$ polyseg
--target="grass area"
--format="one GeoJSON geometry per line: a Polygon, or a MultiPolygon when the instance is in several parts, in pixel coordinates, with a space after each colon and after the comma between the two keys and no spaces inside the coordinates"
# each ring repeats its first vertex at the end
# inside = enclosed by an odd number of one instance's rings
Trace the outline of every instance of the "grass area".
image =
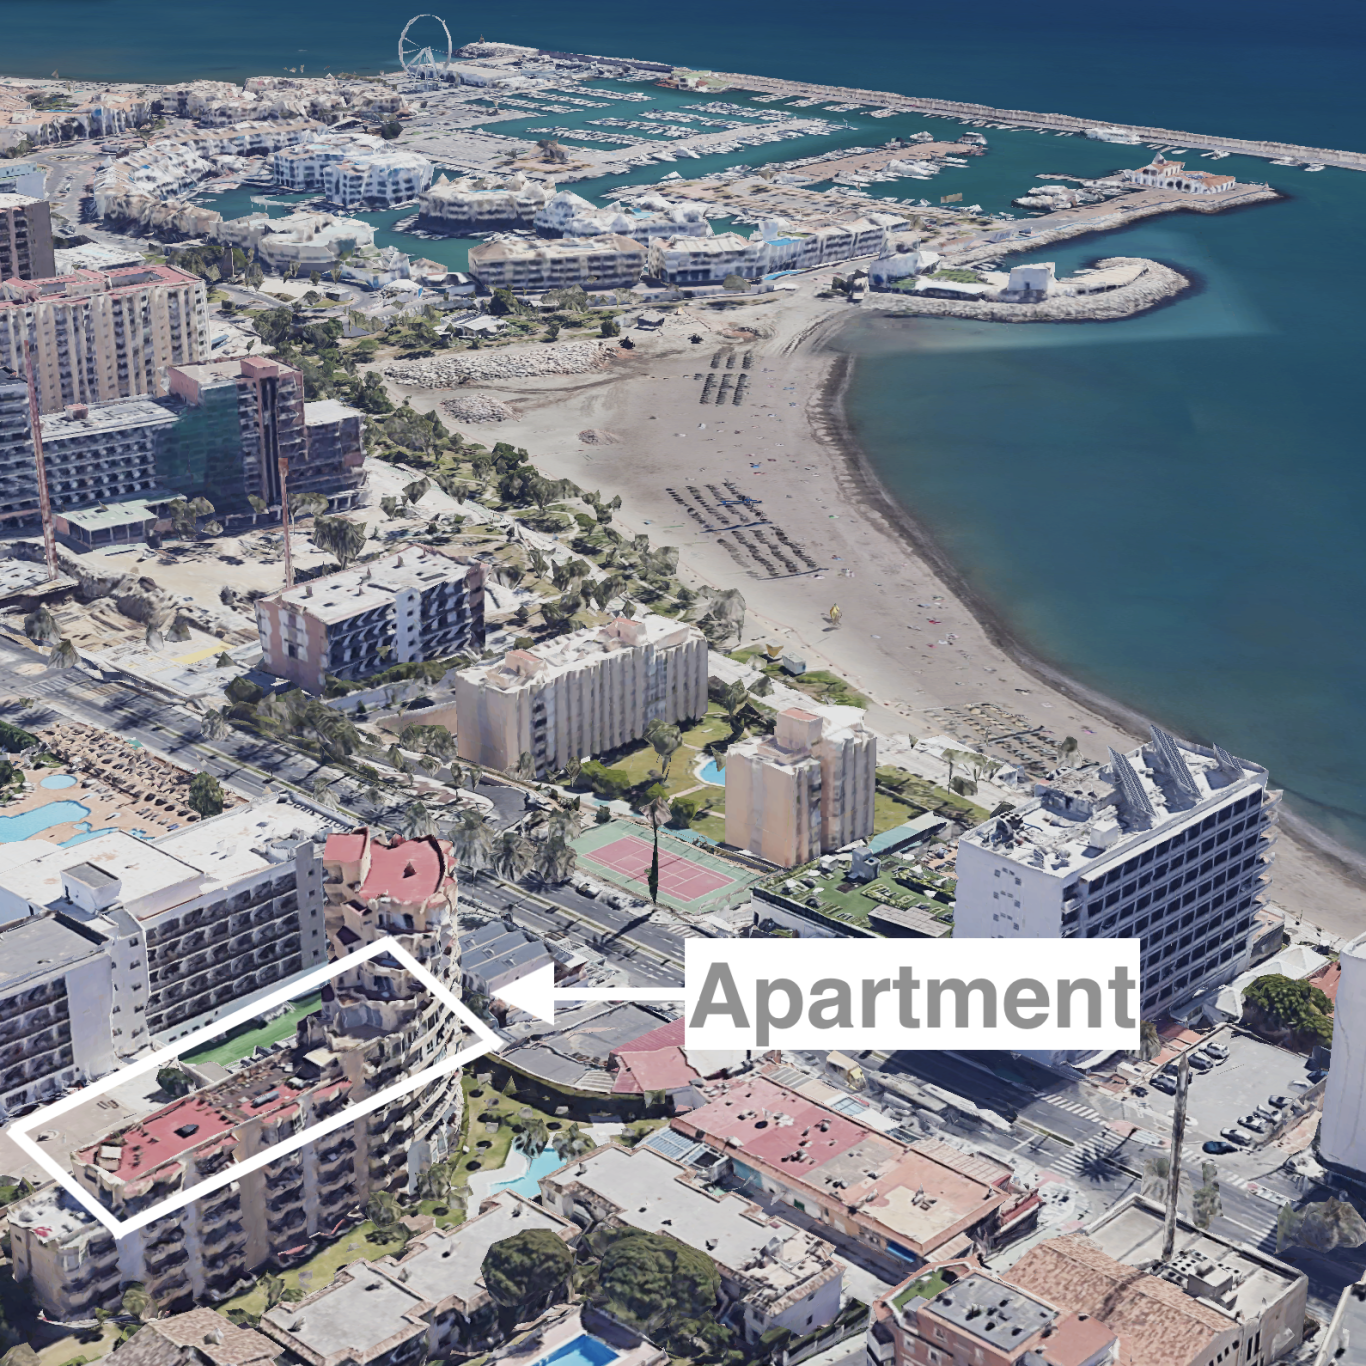
{"type": "Polygon", "coordinates": [[[621,1132],[614,1136],[614,1141],[621,1143],[625,1146],[637,1146],[655,1132],[669,1124],[667,1116],[636,1121],[625,1126],[621,1132]]]}
{"type": "Polygon", "coordinates": [[[714,808],[706,814],[695,817],[691,823],[691,828],[719,843],[724,843],[725,837],[725,825],[724,814],[714,808]]]}
{"type": "Polygon", "coordinates": [[[818,702],[831,705],[848,705],[866,708],[871,704],[868,699],[837,674],[824,670],[808,670],[804,673],[795,675],[786,673],[779,662],[770,660],[762,647],[742,647],[728,656],[740,663],[751,663],[771,678],[808,695],[818,702]]]}
{"type": "Polygon", "coordinates": [[[881,792],[876,792],[874,799],[874,834],[880,834],[903,824],[918,814],[918,810],[912,808],[881,792]]]}
{"type": "MultiPolygon", "coordinates": [[[[989,811],[968,798],[934,785],[929,779],[894,766],[885,766],[877,768],[877,781],[881,786],[893,788],[913,804],[925,811],[935,811],[948,816],[958,814],[977,823],[986,819],[989,811]]],[[[915,813],[908,813],[905,820],[915,813]]]]}
{"type": "Polygon", "coordinates": [[[482,1085],[467,1073],[461,1077],[465,1101],[465,1135],[462,1142],[470,1148],[470,1153],[460,1155],[456,1165],[455,1180],[458,1187],[467,1187],[471,1171],[488,1172],[502,1167],[506,1162],[519,1126],[523,1123],[522,1110],[527,1109],[551,1126],[568,1127],[569,1121],[538,1109],[519,1097],[503,1095],[491,1085],[482,1085]],[[484,1129],[486,1120],[496,1116],[500,1121],[498,1132],[491,1134],[484,1129]],[[481,1150],[477,1145],[486,1141],[490,1146],[481,1150]]]}
{"type": "Polygon", "coordinates": [[[222,1042],[210,1044],[183,1055],[182,1061],[194,1063],[213,1062],[228,1066],[250,1056],[258,1046],[269,1046],[295,1034],[299,1021],[322,1007],[320,992],[315,992],[291,1004],[284,1014],[262,1026],[244,1025],[228,1033],[222,1042]]]}
{"type": "MultiPolygon", "coordinates": [[[[698,724],[681,733],[682,745],[672,754],[667,778],[663,781],[666,797],[670,798],[698,786],[699,782],[693,769],[707,744],[726,739],[730,733],[730,726],[721,708],[713,703],[698,724]]],[[[663,771],[663,762],[649,743],[642,743],[613,759],[608,766],[626,774],[633,785],[649,783],[651,771],[663,771]]],[[[719,799],[723,788],[707,788],[708,794],[715,792],[719,799]]]]}
{"type": "MultiPolygon", "coordinates": [[[[881,876],[869,883],[845,886],[846,869],[838,866],[832,874],[821,873],[818,863],[771,878],[766,887],[804,902],[814,893],[819,895],[818,909],[835,919],[864,928],[868,926],[870,915],[880,904],[905,908],[922,907],[942,923],[952,923],[953,907],[937,900],[919,887],[908,885],[908,878],[928,878],[930,874],[913,872],[914,864],[894,856],[883,856],[881,876]],[[789,893],[785,883],[793,879],[802,879],[802,885],[789,893]],[[809,878],[816,881],[816,888],[808,887],[804,881],[809,878]]],[[[952,896],[955,884],[951,877],[942,889],[952,896]]]]}
{"type": "Polygon", "coordinates": [[[949,1283],[943,1277],[942,1272],[937,1272],[920,1278],[907,1287],[895,1297],[894,1303],[897,1308],[902,1308],[911,1299],[916,1297],[933,1298],[947,1288],[949,1283]]]}

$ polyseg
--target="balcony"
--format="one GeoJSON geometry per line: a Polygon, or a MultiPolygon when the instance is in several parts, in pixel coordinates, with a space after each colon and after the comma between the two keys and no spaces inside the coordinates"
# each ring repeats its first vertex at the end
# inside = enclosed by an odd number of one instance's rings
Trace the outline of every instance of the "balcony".
{"type": "Polygon", "coordinates": [[[306,1217],[301,1205],[295,1205],[283,1211],[278,1217],[268,1216],[267,1220],[268,1228],[273,1235],[278,1235],[288,1231],[300,1228],[305,1224],[306,1217]]]}
{"type": "Polygon", "coordinates": [[[226,1244],[230,1246],[239,1238],[244,1236],[242,1223],[234,1221],[222,1224],[209,1230],[202,1235],[201,1242],[207,1248],[216,1247],[220,1244],[226,1244]]]}
{"type": "Polygon", "coordinates": [[[162,1256],[158,1258],[148,1257],[145,1263],[147,1271],[151,1276],[155,1277],[166,1271],[182,1265],[188,1261],[189,1255],[183,1246],[173,1246],[162,1256]]]}

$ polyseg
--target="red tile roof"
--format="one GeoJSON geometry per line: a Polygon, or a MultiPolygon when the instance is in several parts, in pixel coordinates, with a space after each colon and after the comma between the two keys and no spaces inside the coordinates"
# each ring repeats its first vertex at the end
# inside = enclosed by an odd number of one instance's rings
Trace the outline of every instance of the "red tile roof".
{"type": "Polygon", "coordinates": [[[358,862],[364,850],[368,835],[368,831],[349,834],[333,834],[328,836],[324,850],[324,859],[329,862],[342,863],[354,863],[358,862]]]}
{"type": "Polygon", "coordinates": [[[681,1047],[685,1040],[685,1021],[681,1018],[658,1027],[624,1045],[611,1049],[611,1056],[617,1056],[624,1052],[645,1053],[670,1047],[681,1047]]]}
{"type": "Polygon", "coordinates": [[[688,1063],[680,1047],[673,1047],[645,1052],[620,1052],[615,1054],[621,1066],[612,1090],[615,1094],[676,1090],[700,1079],[698,1074],[688,1063]]]}
{"type": "Polygon", "coordinates": [[[373,842],[369,872],[357,893],[360,900],[368,902],[387,897],[398,902],[412,903],[424,901],[441,890],[447,870],[436,839],[425,838],[412,840],[400,839],[389,846],[373,842]]]}

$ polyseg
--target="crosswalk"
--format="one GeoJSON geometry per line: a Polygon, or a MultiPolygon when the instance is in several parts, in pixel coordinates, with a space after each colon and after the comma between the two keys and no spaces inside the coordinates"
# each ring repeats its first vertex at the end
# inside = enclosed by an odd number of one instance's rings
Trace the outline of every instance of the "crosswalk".
{"type": "Polygon", "coordinates": [[[1093,1108],[1057,1093],[1048,1093],[1040,1097],[1043,1101],[1098,1123],[1104,1121],[1105,1117],[1098,1111],[1093,1108]]]}
{"type": "Polygon", "coordinates": [[[1045,1164],[1059,1173],[1075,1176],[1082,1174],[1085,1169],[1111,1155],[1117,1145],[1114,1134],[1106,1133],[1057,1155],[1051,1155],[1045,1164]]]}

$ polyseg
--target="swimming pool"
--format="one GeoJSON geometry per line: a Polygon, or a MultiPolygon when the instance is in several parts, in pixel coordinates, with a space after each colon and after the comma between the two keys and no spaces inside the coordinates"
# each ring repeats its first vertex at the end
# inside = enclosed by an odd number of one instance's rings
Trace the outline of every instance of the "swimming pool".
{"type": "Polygon", "coordinates": [[[564,1160],[552,1147],[548,1147],[531,1160],[525,1173],[517,1178],[494,1184],[492,1191],[510,1190],[528,1199],[537,1199],[540,1195],[539,1178],[547,1175],[565,1165],[564,1160]]]}
{"type": "Polygon", "coordinates": [[[725,787],[725,771],[717,767],[715,759],[710,759],[698,771],[697,776],[702,782],[712,785],[725,787]]]}
{"type": "Polygon", "coordinates": [[[558,1347],[532,1365],[534,1366],[587,1366],[605,1366],[620,1355],[606,1343],[588,1334],[583,1333],[558,1347]]]}
{"type": "Polygon", "coordinates": [[[18,842],[31,838],[52,827],[88,816],[91,810],[84,805],[74,800],[57,800],[14,816],[0,816],[0,842],[18,842]]]}
{"type": "Polygon", "coordinates": [[[46,789],[63,789],[75,786],[78,780],[74,776],[67,774],[53,774],[41,780],[40,786],[46,789]]]}

